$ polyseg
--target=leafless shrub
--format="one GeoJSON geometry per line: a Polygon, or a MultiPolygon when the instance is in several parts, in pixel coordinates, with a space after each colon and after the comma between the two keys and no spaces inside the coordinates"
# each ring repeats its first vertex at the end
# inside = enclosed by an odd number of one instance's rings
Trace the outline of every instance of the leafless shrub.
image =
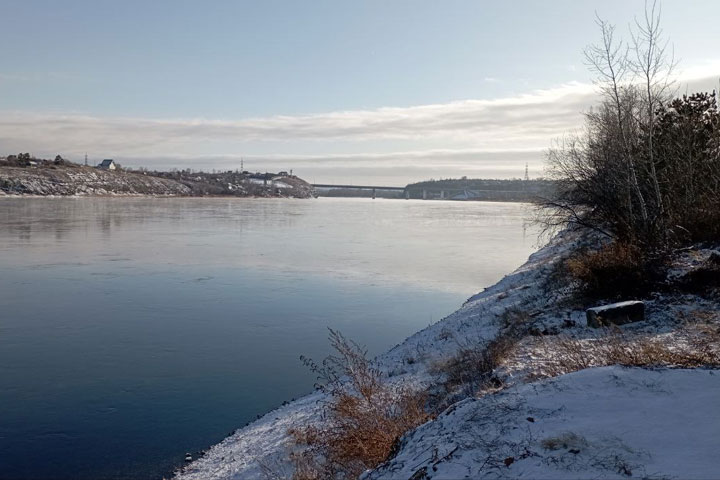
{"type": "Polygon", "coordinates": [[[570,277],[578,281],[583,293],[587,296],[594,298],[605,298],[624,297],[646,294],[662,277],[661,273],[663,263],[661,259],[648,259],[639,248],[631,244],[623,242],[613,242],[595,251],[580,251],[567,260],[566,265],[570,277]]]}
{"type": "Polygon", "coordinates": [[[319,425],[313,425],[291,432],[297,444],[307,447],[303,453],[296,454],[293,460],[296,466],[296,478],[304,480],[333,477],[340,478],[357,478],[362,472],[387,460],[395,444],[403,434],[430,419],[430,415],[425,411],[425,395],[408,387],[389,385],[382,380],[380,371],[367,359],[366,351],[355,343],[346,339],[338,332],[330,330],[330,341],[337,354],[329,357],[320,365],[304,360],[319,376],[322,383],[320,387],[330,396],[324,407],[324,422],[319,425]]]}
{"type": "Polygon", "coordinates": [[[517,336],[520,332],[525,330],[529,321],[530,321],[531,317],[527,310],[520,307],[510,307],[503,312],[499,317],[501,326],[508,335],[517,336]]]}
{"type": "Polygon", "coordinates": [[[444,375],[444,387],[449,392],[462,388],[466,395],[472,395],[484,390],[501,387],[502,383],[494,374],[495,370],[507,359],[511,356],[519,339],[528,326],[529,316],[526,311],[515,308],[507,309],[498,319],[503,329],[500,334],[487,343],[478,342],[462,346],[455,355],[430,367],[431,373],[444,375]]]}
{"type": "Polygon", "coordinates": [[[556,436],[546,438],[541,441],[541,446],[547,450],[576,449],[580,450],[588,445],[585,438],[572,432],[566,432],[556,436]]]}
{"type": "Polygon", "coordinates": [[[479,344],[461,349],[452,357],[433,366],[432,372],[445,375],[445,387],[449,392],[461,385],[469,393],[474,393],[492,387],[497,387],[501,385],[497,379],[493,377],[493,371],[510,355],[516,340],[506,336],[501,336],[488,343],[487,345],[479,344]]]}
{"type": "Polygon", "coordinates": [[[311,450],[306,450],[302,451],[291,453],[290,458],[293,469],[292,480],[323,480],[326,476],[326,468],[321,459],[311,450]]]}

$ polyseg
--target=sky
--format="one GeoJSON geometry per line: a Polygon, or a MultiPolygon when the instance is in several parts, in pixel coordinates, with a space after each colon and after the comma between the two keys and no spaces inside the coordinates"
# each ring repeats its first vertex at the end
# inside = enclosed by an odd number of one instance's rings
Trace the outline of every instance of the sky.
{"type": "MultiPolygon", "coordinates": [[[[85,153],[93,163],[108,157],[127,167],[217,169],[244,168],[253,171],[289,170],[311,182],[402,186],[411,181],[457,177],[510,178],[523,176],[526,162],[532,178],[543,175],[544,154],[553,141],[581,126],[583,113],[598,99],[582,50],[600,39],[595,14],[617,25],[618,34],[628,38],[629,23],[645,9],[643,0],[469,1],[394,0],[212,1],[0,0],[0,18],[4,19],[0,43],[0,155],[27,151],[42,159],[57,155],[82,163],[85,153]]],[[[663,0],[662,25],[680,64],[676,73],[681,92],[717,87],[720,76],[720,3],[715,0],[663,0]]]]}

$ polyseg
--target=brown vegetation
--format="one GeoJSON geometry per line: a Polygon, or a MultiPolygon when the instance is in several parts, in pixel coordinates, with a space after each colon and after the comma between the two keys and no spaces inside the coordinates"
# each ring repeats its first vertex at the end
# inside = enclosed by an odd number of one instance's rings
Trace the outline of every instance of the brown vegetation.
{"type": "Polygon", "coordinates": [[[296,443],[304,448],[293,456],[295,467],[295,478],[305,480],[320,478],[356,478],[364,471],[377,466],[389,457],[395,444],[403,434],[430,419],[430,415],[425,411],[426,398],[424,394],[402,385],[396,386],[383,382],[380,371],[367,359],[366,351],[353,342],[346,339],[338,332],[330,330],[330,341],[337,353],[318,365],[309,360],[303,359],[319,376],[322,383],[321,388],[330,395],[324,410],[324,422],[318,426],[311,426],[291,431],[296,443]]]}
{"type": "Polygon", "coordinates": [[[587,446],[587,442],[583,437],[571,432],[565,432],[561,434],[553,437],[544,438],[541,442],[541,446],[547,450],[576,449],[582,448],[587,446]]]}
{"type": "Polygon", "coordinates": [[[465,395],[476,395],[481,392],[498,388],[502,386],[502,381],[494,375],[495,370],[512,354],[518,341],[526,331],[529,317],[525,311],[518,309],[509,309],[500,318],[503,329],[495,338],[488,342],[477,342],[462,345],[455,355],[431,366],[431,372],[444,376],[444,388],[449,393],[455,391],[460,387],[465,395]]]}
{"type": "Polygon", "coordinates": [[[571,278],[578,281],[584,294],[593,298],[617,298],[625,296],[644,295],[662,278],[663,258],[649,259],[637,246],[623,242],[614,242],[594,251],[581,250],[570,257],[567,261],[565,266],[571,278]]]}
{"type": "Polygon", "coordinates": [[[603,331],[590,338],[580,339],[563,335],[542,339],[543,359],[533,363],[530,375],[533,379],[557,376],[593,367],[615,365],[642,367],[674,367],[691,368],[709,366],[715,367],[720,366],[720,327],[716,322],[687,324],[682,328],[665,336],[652,336],[645,334],[628,335],[616,327],[603,331]]]}

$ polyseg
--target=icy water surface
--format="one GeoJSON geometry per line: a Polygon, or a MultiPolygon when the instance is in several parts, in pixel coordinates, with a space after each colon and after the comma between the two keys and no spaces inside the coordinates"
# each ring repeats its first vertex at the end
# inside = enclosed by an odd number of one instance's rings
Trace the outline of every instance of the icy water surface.
{"type": "Polygon", "coordinates": [[[527,209],[521,204],[323,198],[318,200],[97,198],[32,199],[0,198],[0,478],[161,478],[183,462],[184,453],[208,448],[233,430],[285,401],[311,391],[314,379],[297,358],[302,354],[319,359],[328,354],[327,326],[367,346],[373,355],[385,351],[412,333],[454,311],[465,299],[519,266],[536,247],[535,231],[526,223],[527,209]]]}

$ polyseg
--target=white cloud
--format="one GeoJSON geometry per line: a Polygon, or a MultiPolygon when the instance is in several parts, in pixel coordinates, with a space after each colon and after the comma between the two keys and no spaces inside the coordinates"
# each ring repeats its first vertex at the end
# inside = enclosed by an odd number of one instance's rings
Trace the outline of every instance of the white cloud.
{"type": "Polygon", "coordinates": [[[451,143],[464,142],[494,148],[515,147],[519,138],[526,144],[535,140],[544,145],[547,138],[575,125],[581,111],[592,99],[592,87],[580,84],[569,84],[561,87],[497,100],[467,100],[449,103],[408,107],[387,107],[374,110],[346,111],[294,116],[276,116],[233,121],[204,119],[155,119],[95,116],[76,114],[63,115],[6,111],[0,118],[0,134],[5,141],[30,142],[36,148],[58,150],[81,150],[90,145],[102,149],[138,153],[149,147],[161,147],[171,153],[172,147],[220,140],[233,143],[299,140],[361,142],[379,140],[417,140],[438,139],[451,143]]]}
{"type": "Polygon", "coordinates": [[[330,182],[399,185],[428,178],[457,177],[464,175],[475,177],[495,178],[522,177],[526,163],[530,165],[530,174],[534,177],[543,175],[543,162],[545,154],[543,149],[495,150],[451,149],[378,153],[363,153],[332,155],[208,155],[203,156],[179,155],[152,157],[129,157],[122,160],[123,165],[132,166],[153,165],[160,169],[181,168],[198,168],[199,162],[221,170],[233,170],[239,168],[242,157],[246,169],[253,171],[267,171],[292,170],[308,180],[322,182],[330,182]]]}
{"type": "MultiPolygon", "coordinates": [[[[235,168],[241,155],[256,165],[254,169],[297,168],[323,175],[364,171],[371,177],[373,171],[395,176],[405,174],[420,178],[444,171],[446,176],[464,174],[511,176],[527,162],[540,174],[543,150],[557,137],[580,126],[583,111],[596,101],[595,89],[588,84],[570,83],[558,87],[495,100],[466,100],[448,103],[406,107],[387,107],[378,109],[230,120],[204,119],[158,119],[96,116],[84,114],[63,114],[16,112],[0,112],[0,153],[28,151],[40,156],[54,156],[57,152],[79,160],[86,151],[99,157],[112,156],[126,164],[156,167],[235,168]],[[297,152],[293,155],[280,155],[281,152],[297,152]]],[[[702,80],[685,80],[693,89],[710,88],[718,82],[712,73],[720,72],[720,64],[709,62],[684,73],[686,79],[704,76],[702,80]]]]}

